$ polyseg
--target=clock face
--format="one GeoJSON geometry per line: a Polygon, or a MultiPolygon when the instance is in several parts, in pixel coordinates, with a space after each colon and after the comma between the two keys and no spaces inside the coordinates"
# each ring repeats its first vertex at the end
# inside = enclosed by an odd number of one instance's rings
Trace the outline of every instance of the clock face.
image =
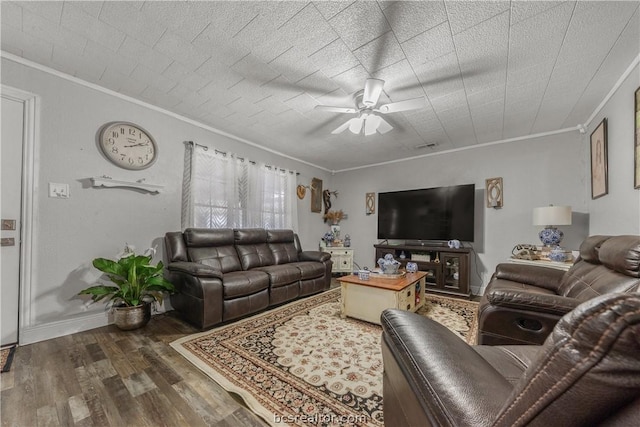
{"type": "Polygon", "coordinates": [[[119,122],[114,122],[104,126],[100,134],[99,143],[101,150],[107,158],[115,164],[126,169],[137,170],[144,169],[152,165],[157,157],[157,147],[155,142],[149,133],[133,123],[119,122]]]}

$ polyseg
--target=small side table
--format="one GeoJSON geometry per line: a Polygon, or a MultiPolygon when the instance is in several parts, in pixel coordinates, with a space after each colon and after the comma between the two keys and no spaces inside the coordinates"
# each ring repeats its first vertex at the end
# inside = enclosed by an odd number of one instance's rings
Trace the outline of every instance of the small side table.
{"type": "Polygon", "coordinates": [[[544,260],[529,260],[513,258],[509,258],[509,262],[518,264],[533,265],[546,267],[553,268],[565,271],[568,271],[573,264],[573,261],[565,262],[560,262],[544,260]]]}
{"type": "Polygon", "coordinates": [[[321,249],[321,250],[330,254],[333,262],[332,273],[340,273],[353,274],[353,269],[354,251],[352,248],[344,247],[325,247],[321,249]]]}

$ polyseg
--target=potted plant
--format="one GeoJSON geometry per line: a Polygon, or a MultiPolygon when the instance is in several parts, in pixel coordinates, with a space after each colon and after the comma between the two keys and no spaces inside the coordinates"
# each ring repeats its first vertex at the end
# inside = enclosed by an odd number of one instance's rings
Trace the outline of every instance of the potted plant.
{"type": "Polygon", "coordinates": [[[151,317],[151,304],[157,302],[162,303],[165,291],[172,294],[175,290],[173,284],[163,278],[163,262],[158,262],[155,266],[150,264],[155,250],[149,250],[143,255],[136,255],[132,247],[126,245],[123,253],[115,260],[103,258],[95,258],[92,263],[94,267],[105,273],[115,286],[101,284],[90,287],[81,291],[78,295],[91,295],[91,299],[95,302],[106,299],[114,314],[114,324],[122,330],[129,330],[139,328],[147,324],[151,317]]]}

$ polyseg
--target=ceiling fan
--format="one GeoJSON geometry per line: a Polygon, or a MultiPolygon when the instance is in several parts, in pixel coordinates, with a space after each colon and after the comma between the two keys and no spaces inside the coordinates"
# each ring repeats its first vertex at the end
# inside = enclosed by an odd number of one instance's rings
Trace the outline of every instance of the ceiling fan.
{"type": "Polygon", "coordinates": [[[368,136],[376,133],[385,134],[394,128],[379,114],[385,114],[418,109],[425,107],[425,101],[424,97],[415,98],[386,104],[376,107],[384,85],[384,80],[370,78],[366,80],[364,89],[356,92],[353,97],[355,108],[340,107],[319,105],[314,109],[332,112],[355,114],[359,116],[349,120],[330,133],[337,134],[349,129],[353,134],[360,134],[364,129],[364,135],[368,136]]]}

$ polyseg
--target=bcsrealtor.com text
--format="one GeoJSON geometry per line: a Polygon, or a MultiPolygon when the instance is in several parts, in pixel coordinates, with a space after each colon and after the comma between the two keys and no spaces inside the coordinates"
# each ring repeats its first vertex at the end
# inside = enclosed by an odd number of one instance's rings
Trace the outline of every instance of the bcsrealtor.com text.
{"type": "Polygon", "coordinates": [[[369,417],[365,415],[347,415],[325,414],[296,414],[282,415],[274,414],[274,423],[279,424],[293,424],[316,425],[335,425],[346,426],[358,424],[365,424],[369,422],[369,417]]]}

